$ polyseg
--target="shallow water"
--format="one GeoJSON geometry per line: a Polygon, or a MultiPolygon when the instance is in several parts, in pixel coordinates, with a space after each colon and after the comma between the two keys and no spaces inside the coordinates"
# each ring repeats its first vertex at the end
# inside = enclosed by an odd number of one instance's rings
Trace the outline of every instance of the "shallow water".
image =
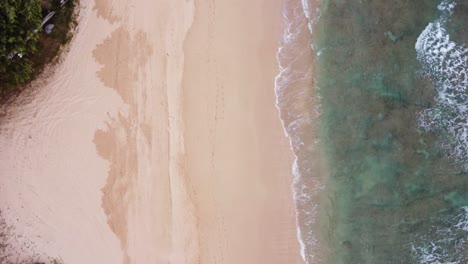
{"type": "MultiPolygon", "coordinates": [[[[313,162],[299,162],[297,172],[310,171],[297,176],[304,181],[319,179],[325,188],[319,198],[321,206],[309,215],[298,210],[298,222],[301,229],[300,238],[306,244],[305,259],[314,264],[314,249],[319,250],[317,246],[307,242],[321,237],[325,254],[321,260],[326,263],[468,263],[468,169],[468,123],[466,117],[468,113],[467,34],[466,29],[468,2],[429,0],[424,1],[324,0],[319,3],[319,12],[311,12],[314,3],[308,4],[312,33],[312,77],[308,87],[302,87],[320,101],[311,100],[307,111],[314,113],[320,108],[318,120],[297,113],[286,122],[286,132],[291,136],[293,149],[315,149],[328,164],[326,177],[319,177],[313,162]],[[287,128],[293,118],[317,122],[312,131],[299,128],[302,133],[287,128]],[[316,223],[315,230],[304,223],[309,221],[316,223]],[[316,140],[310,140],[310,133],[314,133],[316,140]],[[312,238],[303,235],[310,233],[312,238]]],[[[294,186],[296,191],[301,190],[303,195],[295,198],[301,210],[305,204],[314,204],[313,199],[303,199],[317,194],[317,189],[294,186]]],[[[296,99],[284,92],[277,94],[279,102],[296,99]]],[[[276,84],[284,89],[288,91],[288,86],[276,84]]],[[[291,83],[298,78],[291,74],[291,83]]]]}

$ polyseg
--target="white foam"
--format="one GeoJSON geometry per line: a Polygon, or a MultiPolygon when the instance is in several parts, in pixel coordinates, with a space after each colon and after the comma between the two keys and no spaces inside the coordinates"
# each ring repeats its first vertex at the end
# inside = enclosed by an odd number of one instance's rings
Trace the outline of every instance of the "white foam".
{"type": "Polygon", "coordinates": [[[444,143],[444,147],[450,155],[454,156],[456,160],[463,162],[468,161],[468,52],[468,48],[464,45],[458,44],[451,40],[450,36],[445,27],[455,7],[455,2],[452,0],[444,0],[439,6],[440,10],[445,11],[440,18],[428,25],[420,35],[415,45],[419,61],[423,64],[425,73],[432,78],[434,84],[437,90],[436,102],[433,107],[425,110],[420,114],[419,121],[420,126],[426,131],[439,131],[449,136],[444,143]]]}
{"type": "Polygon", "coordinates": [[[457,222],[454,226],[456,229],[466,231],[464,232],[468,232],[468,206],[466,206],[462,208],[463,210],[463,212],[459,215],[455,218],[457,218],[457,222]]]}
{"type": "MultiPolygon", "coordinates": [[[[418,60],[422,63],[425,75],[429,76],[437,90],[434,107],[423,110],[419,117],[419,124],[424,131],[436,131],[445,136],[443,146],[449,155],[459,162],[466,163],[468,159],[468,49],[465,45],[456,43],[452,40],[446,28],[457,5],[454,0],[443,0],[437,8],[443,12],[438,19],[428,25],[420,35],[415,45],[418,60]]],[[[461,212],[454,217],[446,220],[450,223],[449,227],[430,231],[429,235],[433,240],[428,244],[429,237],[418,238],[419,242],[412,245],[412,252],[418,264],[461,264],[466,263],[465,248],[468,241],[468,207],[461,207],[461,212]]]]}
{"type": "Polygon", "coordinates": [[[278,108],[285,135],[289,138],[291,148],[295,156],[292,171],[294,178],[292,186],[296,211],[297,236],[300,246],[300,255],[307,264],[314,258],[314,250],[318,244],[312,230],[312,226],[315,222],[316,208],[313,204],[312,197],[309,195],[312,191],[304,179],[308,176],[303,173],[311,174],[310,168],[302,168],[300,165],[301,159],[298,155],[299,152],[310,147],[303,144],[301,131],[312,123],[317,112],[313,109],[318,106],[318,102],[308,96],[307,91],[313,88],[308,86],[312,77],[309,69],[298,68],[296,63],[304,58],[304,52],[310,47],[304,47],[300,40],[304,38],[304,33],[307,31],[310,39],[313,20],[318,18],[318,15],[314,15],[310,8],[309,0],[302,0],[302,2],[292,0],[290,1],[285,1],[283,12],[285,27],[282,39],[277,54],[277,61],[281,72],[276,76],[275,81],[276,108],[278,108]],[[299,101],[310,106],[310,112],[306,113],[294,108],[295,103],[299,101]],[[288,118],[281,119],[282,115],[288,118]],[[300,87],[303,82],[304,86],[300,87]]]}
{"type": "Polygon", "coordinates": [[[447,257],[443,252],[442,248],[433,243],[426,247],[413,247],[412,250],[418,254],[417,261],[418,264],[461,264],[460,262],[444,261],[447,257]]]}
{"type": "Polygon", "coordinates": [[[429,230],[429,236],[418,237],[417,242],[413,242],[411,248],[417,264],[467,264],[468,256],[466,256],[465,249],[468,242],[468,207],[465,206],[459,209],[457,214],[442,221],[449,226],[439,229],[429,230]],[[433,241],[428,242],[431,237],[433,241]]]}
{"type": "Polygon", "coordinates": [[[456,3],[453,1],[455,0],[444,0],[438,5],[438,9],[442,11],[448,11],[451,15],[453,12],[454,7],[455,9],[456,3]]]}

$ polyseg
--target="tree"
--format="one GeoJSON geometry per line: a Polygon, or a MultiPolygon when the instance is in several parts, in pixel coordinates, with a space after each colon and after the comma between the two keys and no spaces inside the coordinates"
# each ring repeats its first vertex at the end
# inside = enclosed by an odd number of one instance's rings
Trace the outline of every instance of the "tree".
{"type": "Polygon", "coordinates": [[[32,63],[28,57],[36,52],[36,45],[38,38],[37,30],[40,30],[42,21],[41,6],[41,0],[0,0],[0,87],[7,87],[19,84],[28,81],[31,77],[33,70],[32,63]]]}

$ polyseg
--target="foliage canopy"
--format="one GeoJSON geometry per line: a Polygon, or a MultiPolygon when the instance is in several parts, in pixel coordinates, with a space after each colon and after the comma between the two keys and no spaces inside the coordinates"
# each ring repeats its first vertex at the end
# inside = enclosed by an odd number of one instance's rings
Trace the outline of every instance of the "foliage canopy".
{"type": "Polygon", "coordinates": [[[25,82],[29,80],[33,71],[32,63],[28,57],[36,51],[36,43],[39,36],[36,30],[40,30],[42,21],[41,6],[41,0],[0,0],[0,86],[6,87],[16,85],[25,82]]]}

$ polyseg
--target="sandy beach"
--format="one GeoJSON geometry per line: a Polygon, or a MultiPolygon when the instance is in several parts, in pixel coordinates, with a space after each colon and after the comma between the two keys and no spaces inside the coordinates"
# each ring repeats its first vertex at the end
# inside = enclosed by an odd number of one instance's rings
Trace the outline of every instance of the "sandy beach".
{"type": "Polygon", "coordinates": [[[291,188],[293,155],[281,124],[275,104],[274,81],[279,69],[275,57],[282,29],[282,0],[250,0],[228,1],[215,0],[183,1],[155,0],[81,0],[78,30],[63,59],[51,76],[33,83],[35,87],[4,109],[6,116],[0,124],[0,212],[7,228],[8,247],[0,251],[10,262],[33,260],[49,262],[56,258],[67,264],[96,263],[252,264],[265,263],[302,263],[296,232],[295,212],[291,188]]]}

